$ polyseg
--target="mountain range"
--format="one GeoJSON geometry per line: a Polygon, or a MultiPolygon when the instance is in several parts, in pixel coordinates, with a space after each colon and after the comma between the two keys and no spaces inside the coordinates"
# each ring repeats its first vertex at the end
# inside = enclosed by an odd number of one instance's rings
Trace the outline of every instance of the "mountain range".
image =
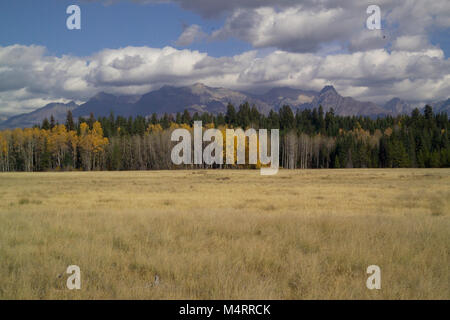
{"type": "MultiPolygon", "coordinates": [[[[274,88],[262,94],[248,93],[230,89],[209,87],[200,83],[192,85],[182,87],[164,86],[157,90],[149,92],[143,95],[125,95],[119,96],[103,92],[99,93],[84,103],[79,105],[73,102],[65,103],[51,103],[32,112],[14,116],[0,122],[0,128],[28,127],[41,123],[44,118],[48,119],[52,116],[60,123],[64,123],[68,109],[72,111],[74,118],[87,117],[92,113],[97,117],[113,114],[124,116],[148,116],[154,113],[160,115],[164,113],[173,114],[187,110],[191,112],[225,113],[229,102],[236,107],[245,102],[256,106],[259,111],[266,114],[272,109],[277,111],[284,105],[289,105],[294,111],[317,108],[321,105],[325,112],[333,108],[337,115],[346,116],[353,115],[375,117],[408,113],[412,112],[412,107],[406,102],[398,98],[391,99],[381,106],[371,102],[359,101],[351,97],[342,97],[333,86],[325,86],[320,92],[282,87],[274,88]]],[[[432,104],[436,112],[450,112],[450,99],[432,104]]]]}
{"type": "Polygon", "coordinates": [[[21,114],[10,117],[4,121],[0,123],[0,129],[7,128],[14,128],[18,127],[20,128],[31,127],[36,124],[40,124],[45,118],[50,119],[51,115],[62,124],[64,122],[68,111],[71,110],[71,111],[79,107],[76,103],[70,102],[66,104],[62,103],[50,103],[43,107],[28,113],[21,114]]]}

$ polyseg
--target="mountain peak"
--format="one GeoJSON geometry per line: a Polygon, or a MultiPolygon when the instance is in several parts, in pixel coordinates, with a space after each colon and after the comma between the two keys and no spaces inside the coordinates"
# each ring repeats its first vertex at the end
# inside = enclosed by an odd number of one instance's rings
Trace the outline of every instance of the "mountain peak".
{"type": "Polygon", "coordinates": [[[202,83],[198,82],[194,84],[193,87],[200,88],[206,88],[206,85],[202,83]]]}
{"type": "Polygon", "coordinates": [[[55,120],[60,123],[64,123],[67,113],[70,109],[72,111],[77,109],[78,105],[72,101],[68,103],[56,102],[49,103],[43,107],[37,109],[31,112],[17,115],[13,116],[2,122],[2,129],[7,128],[18,128],[31,127],[42,122],[45,118],[49,119],[53,116],[55,120]]]}
{"type": "Polygon", "coordinates": [[[410,113],[412,109],[410,105],[405,101],[397,97],[395,97],[385,103],[383,107],[383,108],[387,110],[393,114],[396,115],[404,113],[410,113]]]}
{"type": "Polygon", "coordinates": [[[207,86],[202,83],[195,83],[195,84],[189,87],[188,88],[193,92],[191,93],[198,94],[204,94],[209,92],[211,88],[207,86]]]}
{"type": "Polygon", "coordinates": [[[403,101],[399,98],[397,97],[395,97],[391,99],[385,103],[386,105],[390,103],[398,103],[403,101]]]}
{"type": "Polygon", "coordinates": [[[338,94],[334,87],[335,86],[329,85],[326,86],[321,90],[319,94],[321,95],[322,94],[329,92],[331,93],[338,94]]]}

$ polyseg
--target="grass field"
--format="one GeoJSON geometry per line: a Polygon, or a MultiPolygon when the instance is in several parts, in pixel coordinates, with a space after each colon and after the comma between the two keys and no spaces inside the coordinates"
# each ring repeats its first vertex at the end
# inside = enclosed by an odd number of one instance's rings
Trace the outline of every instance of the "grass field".
{"type": "Polygon", "coordinates": [[[449,259],[450,241],[450,169],[350,170],[315,170],[281,171],[275,176],[262,177],[257,170],[122,172],[25,173],[0,174],[0,299],[312,299],[450,299],[449,259]],[[367,290],[366,285],[366,268],[373,263],[381,268],[381,290],[367,290]],[[78,265],[81,269],[81,290],[67,290],[65,269],[70,265],[78,265]],[[156,275],[160,278],[159,284],[153,283],[156,275]]]}

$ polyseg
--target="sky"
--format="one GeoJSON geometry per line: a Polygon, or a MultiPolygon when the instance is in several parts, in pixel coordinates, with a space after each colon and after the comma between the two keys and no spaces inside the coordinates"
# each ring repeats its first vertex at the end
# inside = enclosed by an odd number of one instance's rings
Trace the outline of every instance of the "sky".
{"type": "Polygon", "coordinates": [[[0,5],[0,116],[32,111],[50,102],[85,101],[100,91],[116,94],[142,94],[165,85],[181,86],[201,82],[210,86],[252,91],[261,91],[280,86],[312,90],[319,90],[326,85],[334,85],[341,95],[381,104],[394,97],[398,97],[416,105],[447,99],[450,95],[450,0],[382,0],[378,1],[318,0],[87,0],[80,1],[52,0],[1,0],[0,5]],[[81,8],[81,30],[69,30],[66,25],[67,7],[74,4],[81,8]],[[366,25],[368,5],[379,5],[381,12],[381,30],[369,30],[366,25]]]}

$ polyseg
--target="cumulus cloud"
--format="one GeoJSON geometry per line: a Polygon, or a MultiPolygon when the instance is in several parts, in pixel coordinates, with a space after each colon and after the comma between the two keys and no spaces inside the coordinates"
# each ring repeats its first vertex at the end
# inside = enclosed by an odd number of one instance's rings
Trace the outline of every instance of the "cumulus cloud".
{"type": "Polygon", "coordinates": [[[392,97],[397,96],[411,102],[421,102],[446,99],[450,90],[450,61],[439,48],[432,48],[416,51],[375,49],[363,52],[344,53],[322,56],[310,53],[296,53],[277,50],[262,57],[256,50],[230,57],[212,57],[205,53],[189,50],[181,50],[170,47],[160,48],[138,47],[129,47],[117,49],[105,49],[89,57],[63,56],[59,57],[47,55],[44,46],[14,46],[0,47],[0,113],[21,113],[53,101],[84,101],[101,91],[117,94],[142,94],[167,84],[178,86],[201,82],[211,86],[245,90],[250,90],[280,86],[318,90],[328,84],[334,84],[340,93],[364,100],[370,100],[381,103],[392,97]]]}
{"type": "Polygon", "coordinates": [[[306,9],[301,6],[278,11],[272,7],[266,7],[249,10],[245,10],[241,9],[237,10],[227,19],[223,28],[215,32],[212,37],[216,39],[221,39],[233,36],[237,37],[252,44],[255,48],[274,47],[287,51],[298,52],[314,52],[320,49],[321,44],[328,43],[338,40],[343,42],[348,40],[347,36],[355,29],[355,25],[362,25],[364,19],[364,15],[354,16],[342,8],[320,9],[306,9]]]}
{"type": "Polygon", "coordinates": [[[421,35],[413,35],[411,36],[401,36],[397,38],[393,44],[393,49],[397,50],[412,51],[416,51],[420,50],[429,46],[428,40],[425,36],[421,35]]]}
{"type": "Polygon", "coordinates": [[[6,47],[0,47],[0,107],[1,111],[7,113],[16,112],[39,106],[45,101],[49,101],[65,99],[85,99],[95,92],[95,89],[90,87],[85,78],[88,71],[88,67],[85,60],[77,57],[70,56],[54,57],[45,55],[46,49],[41,46],[28,46],[14,45],[6,47]]]}
{"type": "Polygon", "coordinates": [[[183,32],[178,39],[175,44],[178,46],[185,47],[183,46],[188,46],[195,42],[200,41],[205,38],[206,38],[207,34],[203,32],[200,26],[195,24],[185,28],[183,32]]]}
{"type": "MultiPolygon", "coordinates": [[[[383,48],[392,45],[397,49],[415,51],[420,45],[429,46],[429,32],[445,32],[450,26],[450,0],[410,0],[406,1],[390,0],[375,1],[367,0],[358,1],[338,0],[236,0],[221,1],[201,0],[130,0],[137,3],[154,3],[171,2],[209,18],[222,15],[226,17],[224,26],[210,36],[217,40],[233,37],[249,42],[256,48],[274,47],[281,50],[293,52],[317,52],[332,44],[340,43],[341,50],[364,51],[383,48]],[[367,7],[374,4],[381,7],[382,31],[370,31],[366,29],[367,7]]],[[[177,45],[183,46],[192,43],[202,30],[197,26],[192,26],[185,30],[178,40],[177,45]]]]}
{"type": "Polygon", "coordinates": [[[227,18],[223,27],[211,36],[216,39],[235,37],[250,43],[256,48],[273,47],[286,51],[295,52],[317,52],[325,45],[338,42],[343,50],[358,51],[364,51],[383,48],[394,43],[400,49],[414,51],[420,46],[429,46],[428,40],[428,32],[447,28],[450,24],[450,2],[446,0],[423,1],[415,0],[404,2],[386,0],[379,3],[381,8],[382,30],[367,30],[366,21],[369,16],[366,12],[366,7],[372,2],[364,1],[355,2],[334,0],[336,1],[301,1],[290,5],[286,2],[280,7],[268,1],[265,7],[257,7],[253,8],[237,7],[227,18]]]}
{"type": "Polygon", "coordinates": [[[178,50],[171,47],[160,48],[137,47],[127,47],[120,49],[113,50],[111,49],[103,50],[90,58],[90,69],[86,79],[92,85],[98,87],[123,87],[155,84],[175,82],[186,78],[195,77],[195,64],[205,58],[207,54],[196,51],[184,50],[178,50]],[[124,56],[133,57],[140,60],[139,67],[121,68],[116,67],[116,61],[120,61],[124,56]]]}

